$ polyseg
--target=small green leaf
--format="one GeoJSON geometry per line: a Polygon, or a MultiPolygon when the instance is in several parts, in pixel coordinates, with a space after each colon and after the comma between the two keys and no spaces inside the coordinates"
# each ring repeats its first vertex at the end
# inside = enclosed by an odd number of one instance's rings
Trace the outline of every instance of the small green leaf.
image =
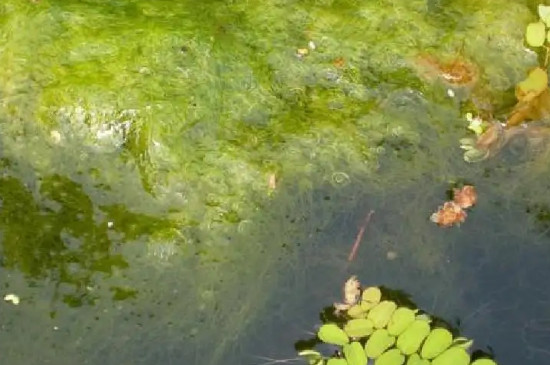
{"type": "Polygon", "coordinates": [[[360,338],[361,337],[365,337],[373,333],[374,329],[374,325],[372,321],[368,319],[351,319],[345,324],[344,328],[344,332],[350,337],[360,338]]]}
{"type": "Polygon", "coordinates": [[[532,23],[528,24],[526,31],[526,40],[529,46],[534,47],[539,47],[543,45],[546,38],[546,34],[545,23],[538,21],[540,22],[532,23]]]}
{"type": "Polygon", "coordinates": [[[364,308],[360,305],[354,305],[348,309],[347,313],[350,317],[355,318],[366,318],[367,314],[367,311],[363,309],[364,308]]]}
{"type": "Polygon", "coordinates": [[[413,353],[409,358],[406,365],[430,365],[430,361],[425,359],[422,359],[417,353],[413,353]]]}
{"type": "Polygon", "coordinates": [[[452,347],[447,350],[432,360],[432,365],[468,365],[470,362],[470,357],[468,353],[464,349],[460,347],[452,347]]]}
{"type": "Polygon", "coordinates": [[[428,322],[422,319],[417,319],[398,337],[396,346],[406,355],[410,355],[418,351],[423,341],[430,332],[430,327],[428,322]]]}
{"type": "Polygon", "coordinates": [[[395,310],[390,320],[387,328],[390,335],[397,336],[401,334],[415,319],[416,311],[409,308],[404,307],[400,307],[395,310]]]}
{"type": "Polygon", "coordinates": [[[550,6],[547,6],[540,4],[538,6],[538,13],[541,20],[548,26],[550,26],[550,6]]]}
{"type": "Polygon", "coordinates": [[[447,330],[443,328],[434,328],[427,337],[421,351],[421,356],[426,359],[432,359],[434,358],[450,347],[453,341],[452,334],[447,330]]]}
{"type": "Polygon", "coordinates": [[[452,346],[455,347],[460,347],[466,350],[468,350],[472,345],[473,344],[473,340],[468,339],[464,337],[458,337],[454,339],[453,342],[452,346]]]}
{"type": "Polygon", "coordinates": [[[471,363],[470,365],[497,365],[497,364],[494,360],[486,358],[482,358],[484,359],[478,359],[471,363]]]}
{"type": "Polygon", "coordinates": [[[335,324],[329,323],[321,326],[318,332],[318,336],[320,340],[328,344],[332,344],[341,346],[347,344],[349,341],[349,339],[345,332],[335,324]]]}
{"type": "Polygon", "coordinates": [[[369,287],[364,290],[362,294],[361,301],[361,306],[365,312],[366,311],[367,311],[374,307],[379,303],[381,299],[381,294],[382,296],[380,289],[377,287],[369,287]]]}
{"type": "Polygon", "coordinates": [[[375,360],[375,365],[401,365],[405,362],[405,358],[401,352],[397,349],[392,349],[384,353],[379,357],[375,360]]]}
{"type": "Polygon", "coordinates": [[[395,337],[391,336],[386,329],[378,329],[372,334],[366,343],[365,348],[365,352],[367,357],[372,358],[376,358],[380,356],[385,351],[395,343],[395,337]]]}
{"type": "Polygon", "coordinates": [[[393,302],[389,301],[382,301],[377,305],[369,311],[367,318],[373,321],[375,328],[384,328],[388,323],[393,313],[396,309],[397,305],[393,302]]]}
{"type": "Polygon", "coordinates": [[[353,342],[344,346],[343,349],[344,356],[347,361],[348,365],[364,365],[368,362],[363,348],[359,342],[353,342]]]}
{"type": "Polygon", "coordinates": [[[331,358],[327,361],[326,365],[348,365],[348,363],[346,359],[342,358],[331,358]]]}

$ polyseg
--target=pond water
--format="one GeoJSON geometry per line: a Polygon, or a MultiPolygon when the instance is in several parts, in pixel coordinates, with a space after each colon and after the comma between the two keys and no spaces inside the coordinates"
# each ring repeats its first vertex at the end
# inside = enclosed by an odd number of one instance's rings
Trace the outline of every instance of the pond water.
{"type": "Polygon", "coordinates": [[[535,151],[520,142],[508,144],[499,154],[476,164],[465,163],[458,140],[469,135],[465,112],[490,112],[501,119],[514,104],[514,87],[537,62],[537,55],[524,47],[524,29],[537,18],[535,1],[353,0],[146,1],[142,0],[34,1],[4,0],[0,7],[0,295],[16,294],[20,302],[0,301],[0,352],[4,364],[267,364],[271,361],[296,358],[295,342],[309,338],[320,324],[319,311],[340,299],[342,282],[356,274],[365,285],[382,285],[408,294],[419,307],[453,324],[480,349],[493,353],[499,365],[549,363],[550,359],[550,151],[543,146],[535,151]],[[480,200],[460,227],[442,228],[429,221],[430,214],[447,199],[451,187],[467,183],[476,186],[480,200]],[[467,60],[474,70],[468,83],[450,85],[438,79],[439,63],[467,60]],[[374,211],[354,261],[346,259],[364,218],[374,211]]]}

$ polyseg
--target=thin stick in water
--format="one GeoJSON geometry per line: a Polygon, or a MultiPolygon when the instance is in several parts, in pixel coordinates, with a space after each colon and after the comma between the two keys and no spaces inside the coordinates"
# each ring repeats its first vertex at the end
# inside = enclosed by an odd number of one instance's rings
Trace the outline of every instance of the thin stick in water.
{"type": "Polygon", "coordinates": [[[374,210],[370,210],[370,211],[366,217],[356,237],[355,241],[353,245],[350,253],[348,257],[348,262],[352,261],[355,257],[361,241],[367,226],[369,224],[371,217],[374,213],[374,210]]]}

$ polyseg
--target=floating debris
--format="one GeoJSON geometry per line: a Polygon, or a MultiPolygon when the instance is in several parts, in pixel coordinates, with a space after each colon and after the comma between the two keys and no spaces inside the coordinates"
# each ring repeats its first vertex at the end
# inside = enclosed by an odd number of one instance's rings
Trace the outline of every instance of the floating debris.
{"type": "Polygon", "coordinates": [[[463,209],[471,207],[475,205],[477,201],[477,193],[474,186],[470,185],[466,185],[459,189],[453,189],[453,201],[457,204],[463,209]]]}
{"type": "Polygon", "coordinates": [[[5,295],[3,299],[5,300],[4,301],[12,303],[14,305],[18,305],[20,302],[20,297],[15,294],[12,293],[5,295]]]}
{"type": "Polygon", "coordinates": [[[452,201],[443,203],[445,204],[439,207],[437,212],[433,213],[430,218],[431,221],[443,227],[449,227],[454,225],[459,224],[464,222],[467,216],[466,212],[459,205],[452,201]]]}
{"type": "Polygon", "coordinates": [[[361,292],[360,283],[356,276],[352,276],[345,282],[343,290],[343,295],[344,303],[334,303],[334,307],[336,308],[336,312],[344,311],[347,310],[358,302],[361,292]]]}

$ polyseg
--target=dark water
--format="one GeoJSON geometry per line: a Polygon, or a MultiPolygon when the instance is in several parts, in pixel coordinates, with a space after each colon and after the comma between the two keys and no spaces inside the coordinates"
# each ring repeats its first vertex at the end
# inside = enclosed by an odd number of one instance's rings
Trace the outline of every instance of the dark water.
{"type": "Polygon", "coordinates": [[[550,361],[550,186],[549,151],[543,143],[535,152],[519,140],[488,160],[473,165],[464,162],[458,140],[470,135],[464,114],[488,106],[501,118],[515,103],[514,86],[537,61],[537,56],[523,47],[524,27],[536,18],[534,2],[496,0],[489,3],[461,1],[204,1],[3,1],[0,8],[0,295],[17,295],[20,304],[0,300],[0,356],[2,364],[263,364],[296,357],[295,342],[310,338],[320,324],[319,311],[340,299],[342,282],[354,274],[366,285],[380,285],[407,294],[419,307],[449,323],[474,342],[474,348],[493,353],[499,364],[544,364],[550,361]],[[462,226],[443,229],[429,221],[430,214],[447,199],[450,188],[465,183],[475,185],[480,199],[462,226]],[[480,69],[476,87],[452,87],[434,79],[438,67],[419,72],[419,62],[426,52],[446,60],[465,57],[480,69]],[[374,213],[355,259],[349,264],[347,258],[362,221],[371,209],[374,213]]]}

